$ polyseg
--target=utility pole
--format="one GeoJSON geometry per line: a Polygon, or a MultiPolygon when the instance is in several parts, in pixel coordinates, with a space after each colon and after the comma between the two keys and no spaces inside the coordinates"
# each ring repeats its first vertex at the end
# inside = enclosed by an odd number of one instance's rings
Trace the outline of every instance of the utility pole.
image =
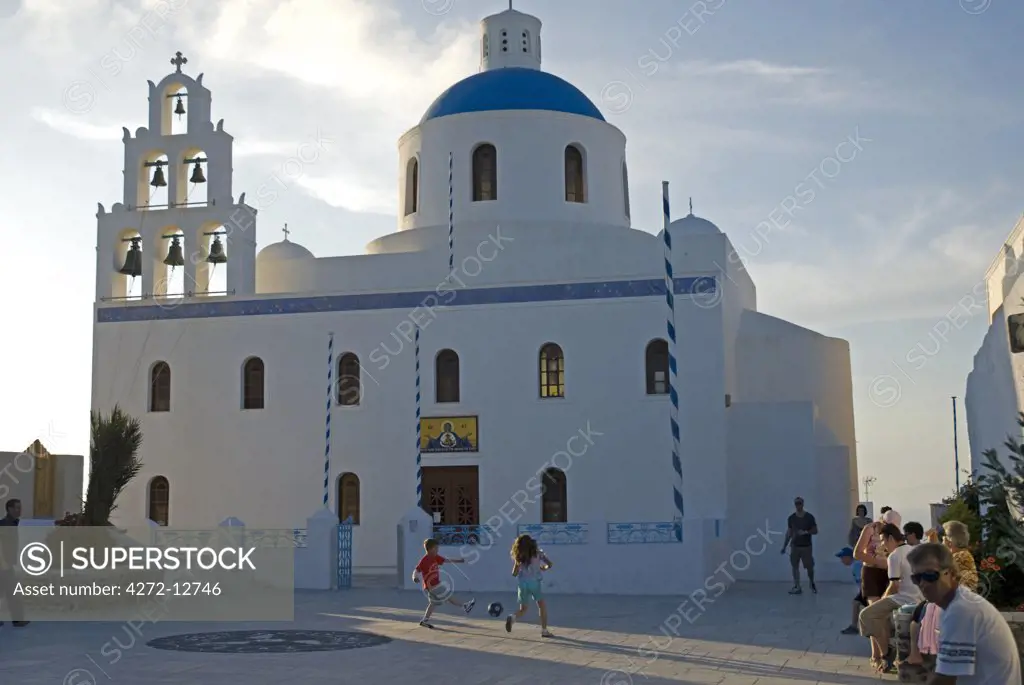
{"type": "Polygon", "coordinates": [[[958,453],[957,423],[956,412],[957,396],[952,396],[952,409],[953,431],[954,451],[955,473],[956,492],[959,494],[960,490],[960,473],[958,453]]]}

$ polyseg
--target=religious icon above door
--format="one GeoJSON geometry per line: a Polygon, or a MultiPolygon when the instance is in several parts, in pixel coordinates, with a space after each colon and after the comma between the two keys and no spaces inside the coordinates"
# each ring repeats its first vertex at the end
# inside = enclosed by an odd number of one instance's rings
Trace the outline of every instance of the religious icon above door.
{"type": "Polygon", "coordinates": [[[421,418],[421,453],[430,453],[477,452],[479,448],[476,416],[464,416],[460,417],[421,418]]]}

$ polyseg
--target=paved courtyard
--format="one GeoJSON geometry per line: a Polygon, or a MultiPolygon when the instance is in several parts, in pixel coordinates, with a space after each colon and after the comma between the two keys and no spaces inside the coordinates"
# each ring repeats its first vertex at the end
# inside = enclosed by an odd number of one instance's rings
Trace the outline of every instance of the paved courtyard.
{"type": "Polygon", "coordinates": [[[422,683],[426,671],[433,682],[456,685],[568,683],[607,685],[716,684],[724,685],[849,684],[879,682],[867,665],[868,646],[863,639],[838,634],[848,622],[853,585],[822,585],[820,595],[788,596],[785,584],[736,584],[701,612],[688,604],[682,609],[693,622],[681,619],[678,598],[550,596],[554,639],[542,639],[533,613],[508,636],[501,621],[487,616],[486,605],[495,600],[510,608],[513,596],[479,596],[472,616],[457,615],[451,606],[435,613],[437,629],[430,631],[416,625],[424,605],[421,594],[369,586],[342,592],[297,592],[295,619],[288,623],[237,624],[159,623],[133,627],[117,623],[34,623],[24,629],[0,628],[0,682],[21,685],[226,685],[372,683],[395,685],[422,683]],[[247,630],[283,630],[355,631],[391,638],[383,645],[337,651],[263,654],[203,653],[155,649],[145,644],[157,638],[194,633],[247,630]],[[665,638],[661,626],[676,627],[679,637],[665,638]]]}

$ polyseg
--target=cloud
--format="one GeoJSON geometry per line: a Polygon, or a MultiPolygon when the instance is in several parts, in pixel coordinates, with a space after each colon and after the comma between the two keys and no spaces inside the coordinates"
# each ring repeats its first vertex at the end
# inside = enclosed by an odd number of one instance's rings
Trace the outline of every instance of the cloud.
{"type": "Polygon", "coordinates": [[[875,209],[854,214],[847,230],[856,232],[855,239],[841,240],[833,233],[812,230],[800,236],[799,243],[766,244],[761,254],[746,261],[758,288],[759,307],[788,319],[821,325],[852,324],[909,318],[942,317],[963,298],[984,293],[981,282],[1013,221],[1003,209],[1012,202],[1012,188],[1000,180],[977,192],[948,187],[887,189],[857,201],[875,209]]]}
{"type": "Polygon", "coordinates": [[[332,206],[355,212],[361,212],[393,215],[396,205],[396,197],[391,193],[383,192],[378,186],[368,185],[359,179],[358,172],[339,176],[323,177],[302,176],[296,180],[296,184],[304,189],[313,196],[332,206]]]}
{"type": "MultiPolygon", "coordinates": [[[[121,142],[123,135],[122,127],[117,124],[99,125],[88,122],[81,116],[70,115],[59,111],[41,107],[34,107],[31,111],[32,118],[58,132],[84,141],[121,142]]],[[[247,139],[234,142],[233,153],[235,157],[273,156],[278,157],[294,155],[296,147],[295,142],[283,142],[253,139],[247,139]]]]}
{"type": "Polygon", "coordinates": [[[94,141],[120,141],[122,137],[121,127],[117,125],[98,125],[87,122],[81,117],[42,107],[35,107],[30,111],[32,118],[60,133],[83,140],[94,141]]]}
{"type": "Polygon", "coordinates": [[[804,67],[774,64],[758,60],[749,59],[724,62],[694,61],[682,62],[679,71],[687,75],[700,77],[730,75],[735,75],[755,78],[772,82],[793,83],[801,79],[826,76],[832,72],[828,69],[815,67],[804,67]]]}
{"type": "Polygon", "coordinates": [[[331,88],[331,95],[353,102],[367,103],[407,122],[428,106],[430,101],[453,82],[471,73],[479,53],[477,29],[469,23],[441,25],[424,37],[403,23],[397,10],[384,4],[361,0],[228,0],[221,3],[211,29],[209,24],[184,26],[184,30],[194,34],[199,56],[220,63],[281,73],[311,86],[331,88]]]}

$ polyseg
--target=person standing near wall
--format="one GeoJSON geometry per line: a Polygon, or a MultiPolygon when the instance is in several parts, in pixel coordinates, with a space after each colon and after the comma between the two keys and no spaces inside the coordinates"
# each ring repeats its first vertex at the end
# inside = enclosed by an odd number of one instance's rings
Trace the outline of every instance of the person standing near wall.
{"type": "Polygon", "coordinates": [[[781,552],[785,554],[787,546],[791,544],[790,559],[794,584],[789,594],[796,595],[802,594],[799,567],[802,563],[806,571],[812,593],[817,593],[814,577],[813,536],[819,534],[815,518],[812,514],[804,509],[804,501],[802,497],[796,497],[794,501],[795,512],[789,516],[787,532],[781,552]]]}
{"type": "Polygon", "coordinates": [[[855,514],[852,520],[847,543],[850,548],[855,548],[862,532],[865,526],[869,525],[872,522],[867,513],[867,507],[861,504],[856,507],[855,514]]]}
{"type": "MultiPolygon", "coordinates": [[[[28,625],[28,621],[23,620],[23,609],[21,601],[14,593],[17,584],[14,565],[17,561],[18,555],[16,531],[0,531],[0,605],[4,605],[6,611],[0,612],[0,617],[9,610],[12,620],[12,624],[16,627],[23,627],[28,625]]],[[[5,517],[0,520],[0,527],[15,527],[19,525],[22,508],[20,499],[11,499],[6,502],[5,509],[5,517]]]]}

